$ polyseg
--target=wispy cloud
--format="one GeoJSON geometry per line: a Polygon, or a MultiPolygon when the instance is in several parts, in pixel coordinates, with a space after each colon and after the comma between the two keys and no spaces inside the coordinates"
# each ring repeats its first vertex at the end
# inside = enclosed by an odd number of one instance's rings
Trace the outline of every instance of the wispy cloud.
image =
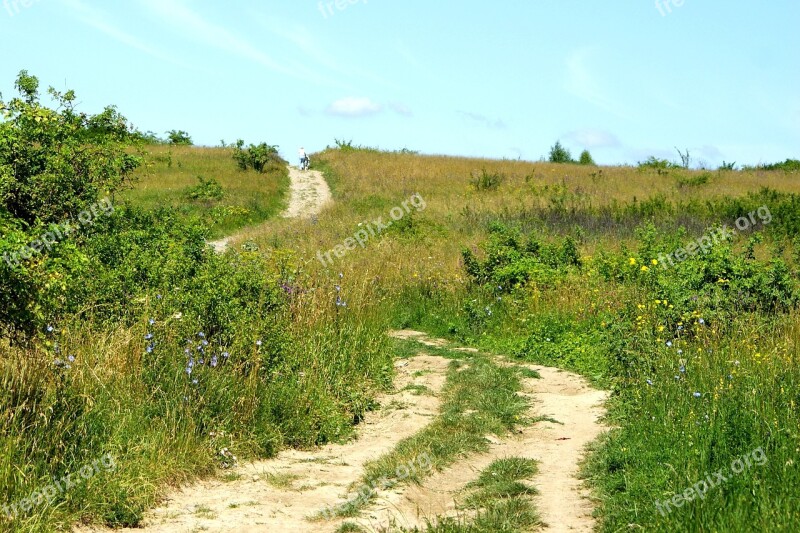
{"type": "Polygon", "coordinates": [[[597,79],[588,66],[591,61],[596,54],[594,48],[586,47],[572,52],[566,60],[566,79],[564,85],[565,89],[572,94],[608,112],[623,118],[629,118],[627,110],[608,96],[597,79]]]}
{"type": "Polygon", "coordinates": [[[152,56],[165,61],[182,66],[184,65],[172,57],[153,47],[141,40],[119,28],[111,22],[103,12],[79,0],[61,0],[62,4],[74,12],[78,19],[93,28],[121,43],[152,56]]]}
{"type": "Polygon", "coordinates": [[[408,117],[413,116],[413,112],[411,108],[401,102],[392,102],[388,104],[388,105],[391,110],[400,115],[408,117]]]}
{"type": "Polygon", "coordinates": [[[141,4],[154,16],[163,22],[176,28],[191,38],[206,45],[248,60],[277,73],[316,83],[336,86],[340,85],[319,75],[307,67],[299,63],[289,64],[281,63],[246,40],[224,27],[208,20],[193,10],[182,0],[139,0],[141,4]]]}
{"type": "Polygon", "coordinates": [[[379,113],[383,110],[383,106],[365,97],[346,97],[337,100],[331,103],[326,110],[327,114],[340,117],[355,118],[370,116],[379,113]]]}
{"type": "Polygon", "coordinates": [[[610,132],[600,129],[593,129],[589,128],[575,131],[569,133],[564,137],[585,148],[593,149],[600,148],[612,148],[619,147],[621,144],[618,138],[610,132]]]}
{"type": "Polygon", "coordinates": [[[500,119],[493,119],[483,115],[476,113],[463,111],[459,111],[459,114],[463,117],[476,124],[491,129],[506,129],[507,125],[500,119]]]}

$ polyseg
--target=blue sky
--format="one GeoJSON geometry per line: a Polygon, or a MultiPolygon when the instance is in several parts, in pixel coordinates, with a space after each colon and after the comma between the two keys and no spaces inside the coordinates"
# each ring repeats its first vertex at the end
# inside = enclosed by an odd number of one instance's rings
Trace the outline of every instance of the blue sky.
{"type": "Polygon", "coordinates": [[[674,147],[689,148],[694,158],[714,167],[723,160],[751,164],[800,157],[800,3],[796,0],[743,1],[682,0],[652,0],[469,0],[457,1],[409,0],[228,0],[0,0],[0,90],[6,100],[13,95],[15,74],[22,68],[39,77],[43,86],[76,90],[83,111],[95,112],[112,103],[142,131],[188,130],[197,144],[214,145],[239,138],[279,145],[285,156],[293,158],[300,144],[314,152],[339,139],[387,149],[409,148],[427,153],[537,160],[559,139],[575,153],[587,147],[602,164],[633,163],[650,155],[678,159],[674,147]]]}

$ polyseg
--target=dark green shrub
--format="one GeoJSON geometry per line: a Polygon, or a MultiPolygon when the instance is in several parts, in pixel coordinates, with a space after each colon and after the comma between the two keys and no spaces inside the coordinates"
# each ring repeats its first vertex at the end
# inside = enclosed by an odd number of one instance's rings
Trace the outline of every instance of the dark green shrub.
{"type": "Polygon", "coordinates": [[[246,149],[243,140],[238,140],[234,146],[234,150],[233,157],[236,161],[240,170],[244,171],[251,169],[261,173],[283,167],[288,163],[281,158],[278,152],[278,147],[262,143],[258,145],[250,144],[246,149]]]}
{"type": "Polygon", "coordinates": [[[592,166],[596,166],[596,164],[588,150],[583,150],[580,155],[579,160],[579,164],[583,165],[592,166]]]}
{"type": "Polygon", "coordinates": [[[221,200],[224,196],[223,188],[219,182],[213,178],[206,179],[201,176],[197,176],[199,184],[195,186],[187,188],[185,194],[187,198],[191,200],[208,201],[221,200]]]}
{"type": "Polygon", "coordinates": [[[549,154],[548,162],[555,163],[574,163],[574,161],[569,150],[561,145],[560,141],[557,141],[551,148],[549,154]]]}

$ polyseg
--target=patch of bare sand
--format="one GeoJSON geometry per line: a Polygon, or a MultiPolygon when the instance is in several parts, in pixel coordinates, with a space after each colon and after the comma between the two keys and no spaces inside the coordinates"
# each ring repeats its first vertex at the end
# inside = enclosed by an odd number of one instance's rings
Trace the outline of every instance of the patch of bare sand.
{"type": "MultiPolygon", "coordinates": [[[[438,413],[440,402],[438,395],[444,384],[449,360],[440,357],[422,355],[397,362],[396,393],[379,396],[380,410],[368,413],[357,429],[358,439],[345,445],[330,445],[311,451],[286,450],[273,459],[240,466],[221,474],[219,478],[199,483],[169,495],[162,506],[148,513],[142,528],[123,531],[175,533],[197,531],[220,532],[332,532],[345,520],[313,521],[309,519],[327,507],[342,504],[355,495],[348,493],[349,487],[361,478],[365,463],[391,451],[399,440],[415,434],[428,424],[438,413]],[[411,384],[427,387],[433,394],[421,395],[402,389],[411,384]]],[[[101,529],[77,528],[75,533],[106,531],[101,529]]]]}

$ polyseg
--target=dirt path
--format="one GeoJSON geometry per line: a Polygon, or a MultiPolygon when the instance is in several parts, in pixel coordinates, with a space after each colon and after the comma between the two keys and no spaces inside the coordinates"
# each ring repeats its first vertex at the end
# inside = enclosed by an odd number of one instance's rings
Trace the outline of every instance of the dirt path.
{"type": "MultiPolygon", "coordinates": [[[[599,421],[605,412],[603,405],[608,393],[591,388],[582,376],[558,369],[536,365],[523,365],[540,373],[541,379],[528,378],[523,381],[523,395],[532,399],[531,417],[547,417],[558,422],[544,421],[522,428],[518,434],[504,436],[502,440],[491,436],[486,437],[492,444],[488,453],[470,457],[448,469],[437,473],[425,480],[421,486],[409,486],[401,493],[381,493],[377,503],[367,510],[357,522],[370,531],[390,531],[399,527],[424,529],[427,520],[435,521],[436,517],[458,516],[457,504],[467,483],[476,479],[479,473],[496,459],[513,456],[535,459],[539,464],[539,474],[532,480],[539,493],[535,498],[535,504],[545,526],[539,530],[550,533],[563,532],[589,532],[593,530],[592,506],[589,493],[578,478],[578,465],[583,456],[585,447],[607,429],[599,421]]],[[[400,332],[402,338],[425,337],[422,332],[400,332]]]]}
{"type": "MultiPolygon", "coordinates": [[[[445,383],[449,359],[425,354],[423,348],[418,356],[396,362],[395,392],[377,397],[381,408],[368,414],[357,428],[357,439],[345,445],[330,445],[310,451],[286,450],[273,459],[240,465],[219,475],[169,495],[160,508],[148,512],[141,529],[120,531],[183,533],[198,531],[219,532],[335,532],[345,519],[313,520],[314,516],[326,509],[343,504],[356,495],[353,486],[363,474],[363,464],[392,450],[399,441],[420,431],[438,414],[440,403],[439,395],[445,383]],[[431,394],[416,394],[410,385],[428,388],[431,394]]],[[[532,399],[529,417],[549,417],[559,423],[543,421],[521,428],[514,434],[485,437],[492,443],[488,453],[470,456],[446,470],[435,473],[418,486],[399,486],[389,491],[379,490],[373,503],[359,517],[347,519],[375,532],[395,531],[398,527],[424,527],[427,519],[458,515],[457,504],[465,486],[495,459],[512,456],[536,459],[539,463],[539,473],[531,482],[539,491],[535,503],[545,525],[540,532],[587,532],[593,529],[592,508],[588,493],[576,476],[585,447],[605,429],[599,422],[607,393],[590,388],[581,376],[548,367],[525,365],[540,373],[541,379],[525,378],[521,395],[532,399]]],[[[415,339],[428,346],[446,346],[448,341],[428,338],[424,333],[406,330],[391,333],[398,338],[415,339]]],[[[75,533],[110,531],[105,529],[78,528],[75,533]]]]}
{"type": "MultiPolygon", "coordinates": [[[[312,170],[304,171],[289,165],[290,189],[290,196],[288,208],[280,215],[285,218],[298,218],[303,219],[310,218],[318,214],[332,199],[330,189],[321,172],[312,170]]],[[[207,242],[218,253],[224,253],[231,242],[235,240],[235,236],[229,236],[222,239],[207,242]]]]}

